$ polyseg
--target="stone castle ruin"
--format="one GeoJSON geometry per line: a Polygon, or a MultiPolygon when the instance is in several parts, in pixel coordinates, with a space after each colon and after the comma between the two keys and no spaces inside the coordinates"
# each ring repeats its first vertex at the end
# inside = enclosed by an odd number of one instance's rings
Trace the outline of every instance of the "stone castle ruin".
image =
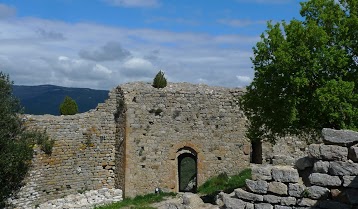
{"type": "Polygon", "coordinates": [[[239,106],[238,99],[243,93],[243,89],[232,89],[184,83],[170,83],[166,88],[156,89],[146,83],[129,83],[117,87],[109,93],[109,99],[95,109],[88,112],[71,116],[27,115],[25,119],[27,127],[39,130],[45,130],[51,139],[55,140],[52,154],[48,155],[36,148],[32,166],[25,180],[25,184],[11,203],[20,207],[27,207],[37,205],[49,200],[61,198],[67,195],[82,193],[89,190],[112,189],[121,189],[126,197],[155,192],[155,188],[175,192],[191,190],[202,184],[209,178],[224,172],[230,175],[235,174],[250,165],[250,142],[245,136],[245,117],[239,106]],[[195,168],[189,180],[182,177],[181,171],[183,162],[188,160],[194,162],[195,168]]]}

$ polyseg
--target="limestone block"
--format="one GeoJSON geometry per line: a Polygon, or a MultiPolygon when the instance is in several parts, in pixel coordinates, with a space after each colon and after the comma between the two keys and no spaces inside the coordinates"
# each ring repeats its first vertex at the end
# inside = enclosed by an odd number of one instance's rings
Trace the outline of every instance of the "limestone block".
{"type": "Polygon", "coordinates": [[[295,159],[289,156],[285,155],[274,155],[272,159],[272,164],[275,165],[286,165],[291,166],[295,165],[295,159]]]}
{"type": "Polygon", "coordinates": [[[256,203],[255,205],[255,209],[273,209],[273,206],[271,204],[265,203],[256,203]]]}
{"type": "Polygon", "coordinates": [[[183,198],[183,204],[189,206],[193,208],[198,208],[199,206],[204,204],[203,200],[196,194],[190,193],[185,193],[182,198],[183,198]]]}
{"type": "Polygon", "coordinates": [[[255,180],[270,180],[272,179],[271,172],[272,166],[253,165],[252,165],[251,169],[252,171],[252,179],[255,180]]]}
{"type": "Polygon", "coordinates": [[[351,206],[336,201],[328,200],[323,200],[325,201],[320,201],[319,203],[319,207],[325,209],[351,209],[351,206]]]}
{"type": "Polygon", "coordinates": [[[342,182],[338,176],[331,176],[327,174],[316,173],[312,173],[311,175],[310,173],[309,179],[311,184],[321,186],[340,186],[342,182]]]}
{"type": "Polygon", "coordinates": [[[276,166],[272,168],[272,178],[276,181],[288,183],[297,183],[299,179],[299,175],[297,170],[291,167],[287,166],[276,166]]]}
{"type": "Polygon", "coordinates": [[[305,186],[301,184],[295,183],[296,184],[290,183],[288,188],[288,192],[290,196],[297,197],[301,197],[304,190],[305,190],[305,186]]]}
{"type": "Polygon", "coordinates": [[[283,195],[287,195],[287,185],[283,183],[279,182],[270,182],[268,185],[268,191],[276,194],[283,195]]]}
{"type": "Polygon", "coordinates": [[[223,194],[223,202],[225,206],[224,207],[228,209],[245,209],[246,205],[246,202],[243,201],[239,199],[230,197],[230,196],[225,194],[224,196],[223,194]]]}
{"type": "Polygon", "coordinates": [[[322,131],[322,132],[324,143],[330,144],[345,145],[346,145],[358,142],[358,132],[353,131],[349,130],[337,130],[326,128],[325,127],[322,131]]]}
{"type": "Polygon", "coordinates": [[[292,209],[292,207],[279,205],[275,205],[274,209],[292,209]]]}
{"type": "Polygon", "coordinates": [[[312,199],[324,199],[328,197],[330,191],[327,188],[318,186],[310,186],[312,187],[307,187],[307,196],[312,199]]]}
{"type": "Polygon", "coordinates": [[[246,208],[244,209],[255,209],[255,205],[252,203],[246,203],[246,208]]]}
{"type": "Polygon", "coordinates": [[[350,159],[354,162],[358,162],[358,146],[353,146],[349,148],[349,156],[348,154],[349,159],[350,159]]]}
{"type": "Polygon", "coordinates": [[[280,203],[281,201],[281,197],[273,195],[264,195],[263,197],[263,201],[269,203],[273,204],[280,203]]]}
{"type": "Polygon", "coordinates": [[[322,160],[343,160],[347,159],[348,153],[348,148],[334,145],[315,144],[311,144],[308,149],[309,153],[309,156],[312,158],[322,160]]]}
{"type": "Polygon", "coordinates": [[[350,161],[346,162],[332,161],[334,162],[330,162],[329,174],[333,175],[337,175],[341,176],[348,175],[352,176],[354,175],[358,175],[358,163],[348,162],[350,161]]]}
{"type": "Polygon", "coordinates": [[[343,176],[343,186],[345,187],[358,188],[358,176],[343,176]]]}
{"type": "Polygon", "coordinates": [[[294,197],[282,197],[281,200],[281,205],[292,206],[290,205],[295,205],[296,203],[296,198],[294,197]]]}
{"type": "Polygon", "coordinates": [[[247,179],[246,180],[246,187],[248,191],[261,194],[266,194],[267,192],[268,183],[266,181],[260,180],[255,181],[247,179]]]}
{"type": "Polygon", "coordinates": [[[315,162],[313,168],[313,172],[316,173],[328,173],[329,166],[329,162],[328,161],[324,161],[320,160],[320,161],[315,162]]]}
{"type": "Polygon", "coordinates": [[[307,168],[309,168],[313,166],[313,159],[309,157],[302,157],[304,158],[299,158],[295,163],[295,167],[299,170],[303,170],[307,168]]]}
{"type": "Polygon", "coordinates": [[[317,205],[317,203],[318,201],[313,199],[307,198],[301,198],[303,199],[298,199],[297,201],[297,205],[302,206],[312,206],[317,205]]]}
{"type": "Polygon", "coordinates": [[[255,194],[245,191],[244,190],[239,188],[240,189],[236,189],[234,190],[236,197],[237,197],[241,199],[252,201],[257,201],[262,202],[263,200],[263,196],[261,195],[255,194]]]}

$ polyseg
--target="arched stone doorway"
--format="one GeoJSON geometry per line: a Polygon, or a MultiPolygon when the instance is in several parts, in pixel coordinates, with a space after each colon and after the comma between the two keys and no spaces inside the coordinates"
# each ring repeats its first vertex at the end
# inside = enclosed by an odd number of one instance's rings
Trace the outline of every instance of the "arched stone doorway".
{"type": "Polygon", "coordinates": [[[189,147],[184,147],[177,152],[178,156],[177,158],[178,162],[178,184],[179,192],[196,192],[197,188],[197,175],[198,171],[197,166],[197,154],[194,150],[189,147]]]}

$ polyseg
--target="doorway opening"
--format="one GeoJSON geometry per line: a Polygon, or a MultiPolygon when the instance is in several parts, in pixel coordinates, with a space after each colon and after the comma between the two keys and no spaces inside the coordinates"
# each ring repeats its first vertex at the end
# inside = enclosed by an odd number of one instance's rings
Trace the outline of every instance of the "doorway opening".
{"type": "Polygon", "coordinates": [[[197,190],[197,156],[194,154],[190,152],[186,152],[181,154],[178,156],[178,166],[179,192],[191,192],[195,193],[197,190]]]}

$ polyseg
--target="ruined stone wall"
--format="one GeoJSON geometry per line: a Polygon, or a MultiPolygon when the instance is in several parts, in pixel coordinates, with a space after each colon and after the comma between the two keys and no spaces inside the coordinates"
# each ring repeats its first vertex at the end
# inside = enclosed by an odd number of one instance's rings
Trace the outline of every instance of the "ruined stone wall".
{"type": "Polygon", "coordinates": [[[45,130],[49,137],[55,141],[51,155],[47,155],[36,146],[35,153],[29,173],[25,180],[25,185],[11,202],[19,208],[28,208],[46,201],[63,197],[70,194],[82,193],[87,190],[97,190],[103,188],[114,188],[116,167],[115,166],[116,144],[120,143],[117,134],[117,125],[115,120],[115,116],[117,111],[117,90],[115,89],[109,93],[109,98],[104,104],[99,104],[96,109],[85,113],[68,116],[56,116],[46,115],[40,116],[28,115],[24,118],[27,128],[39,130],[45,130]]]}
{"type": "Polygon", "coordinates": [[[166,191],[178,192],[178,156],[182,148],[191,149],[197,154],[198,172],[198,184],[200,185],[210,177],[225,172],[229,174],[234,174],[249,166],[250,142],[245,136],[245,118],[238,104],[238,97],[242,94],[242,90],[217,87],[211,87],[204,85],[194,85],[186,83],[170,84],[164,89],[155,89],[150,84],[140,83],[120,85],[120,90],[124,96],[125,112],[119,117],[125,117],[124,137],[125,141],[125,196],[132,196],[152,192],[157,186],[166,191]]]}
{"type": "Polygon", "coordinates": [[[221,198],[225,204],[225,208],[283,209],[292,209],[296,208],[305,209],[358,209],[358,133],[351,131],[338,131],[330,129],[323,129],[324,144],[311,144],[308,149],[309,155],[296,162],[296,169],[288,166],[258,165],[253,165],[252,172],[252,180],[246,180],[246,189],[236,189],[234,194],[231,196],[227,194],[221,194],[221,198]]]}

